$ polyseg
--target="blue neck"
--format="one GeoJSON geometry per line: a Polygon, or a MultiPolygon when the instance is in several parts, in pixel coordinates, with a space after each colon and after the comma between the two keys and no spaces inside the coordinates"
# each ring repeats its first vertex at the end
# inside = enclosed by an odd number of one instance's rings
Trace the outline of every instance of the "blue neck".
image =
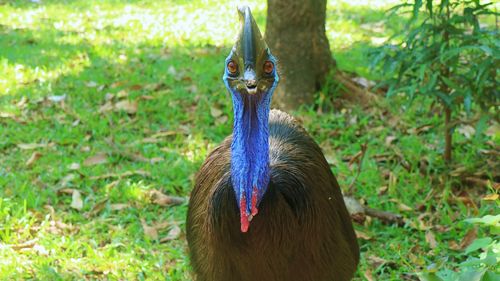
{"type": "Polygon", "coordinates": [[[232,182],[238,201],[238,206],[241,206],[241,199],[245,200],[246,210],[248,215],[252,213],[252,204],[253,192],[257,192],[257,200],[256,204],[259,204],[268,186],[270,177],[269,170],[269,137],[268,124],[272,92],[260,93],[255,95],[241,94],[235,91],[231,91],[233,100],[234,119],[233,138],[231,148],[231,176],[232,182]]]}

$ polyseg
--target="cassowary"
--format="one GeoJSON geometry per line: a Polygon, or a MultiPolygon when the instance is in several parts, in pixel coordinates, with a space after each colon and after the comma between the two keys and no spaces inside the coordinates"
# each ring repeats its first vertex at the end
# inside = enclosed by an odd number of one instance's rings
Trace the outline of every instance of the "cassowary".
{"type": "Polygon", "coordinates": [[[352,224],[344,203],[339,186],[318,145],[291,116],[278,110],[270,110],[271,97],[279,79],[276,69],[276,60],[265,43],[248,7],[239,9],[242,27],[237,41],[225,62],[224,82],[232,97],[234,113],[233,134],[224,140],[208,157],[197,175],[195,186],[190,199],[187,218],[187,238],[192,266],[197,281],[339,281],[350,280],[355,272],[359,257],[359,250],[352,224]]]}

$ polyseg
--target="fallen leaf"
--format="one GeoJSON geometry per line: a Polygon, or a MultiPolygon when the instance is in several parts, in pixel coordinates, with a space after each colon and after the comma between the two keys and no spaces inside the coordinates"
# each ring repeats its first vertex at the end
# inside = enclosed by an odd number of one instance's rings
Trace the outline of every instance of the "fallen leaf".
{"type": "Polygon", "coordinates": [[[39,239],[38,238],[34,238],[34,239],[26,241],[26,242],[18,244],[10,245],[6,245],[6,246],[15,250],[18,250],[28,248],[32,248],[35,246],[39,239]]]}
{"type": "Polygon", "coordinates": [[[437,242],[435,236],[432,231],[431,232],[430,230],[425,233],[425,237],[426,241],[429,245],[431,249],[435,249],[437,246],[437,242]]]}
{"type": "Polygon", "coordinates": [[[84,160],[83,165],[86,166],[92,166],[106,163],[108,161],[107,159],[107,155],[104,153],[100,153],[95,155],[94,155],[84,160]]]}
{"type": "Polygon", "coordinates": [[[98,84],[94,81],[89,81],[85,83],[85,86],[91,88],[93,88],[97,86],[98,84]]]}
{"type": "Polygon", "coordinates": [[[357,230],[355,230],[356,237],[359,239],[368,240],[372,240],[373,238],[373,237],[364,232],[357,230]]]}
{"type": "Polygon", "coordinates": [[[30,167],[39,159],[44,155],[39,152],[33,152],[30,158],[26,161],[25,165],[27,166],[25,167],[30,167]]]}
{"type": "Polygon", "coordinates": [[[227,115],[223,115],[221,116],[217,118],[216,118],[215,122],[217,125],[226,124],[229,119],[227,115]]]}
{"type": "Polygon", "coordinates": [[[48,96],[47,99],[52,102],[56,102],[55,103],[64,101],[66,98],[66,94],[62,95],[58,95],[48,96]]]}
{"type": "Polygon", "coordinates": [[[137,91],[142,89],[143,87],[144,86],[137,84],[135,84],[129,87],[131,90],[137,91]]]}
{"type": "Polygon", "coordinates": [[[386,146],[390,146],[396,139],[397,141],[397,137],[395,136],[387,136],[385,140],[385,144],[386,146]]]}
{"type": "Polygon", "coordinates": [[[461,126],[460,125],[457,129],[456,127],[456,131],[463,135],[468,139],[469,139],[474,135],[476,131],[475,128],[469,125],[465,125],[461,126]]]}
{"type": "Polygon", "coordinates": [[[122,178],[130,176],[138,175],[146,177],[151,177],[151,174],[148,172],[141,170],[137,170],[135,171],[128,171],[123,173],[117,174],[119,173],[109,173],[98,176],[93,176],[89,178],[93,180],[98,180],[112,178],[122,178]]]}
{"type": "Polygon", "coordinates": [[[114,107],[111,101],[107,101],[105,104],[100,107],[98,112],[100,113],[104,113],[107,112],[112,111],[114,107]]]}
{"type": "Polygon", "coordinates": [[[109,199],[107,198],[104,199],[96,203],[92,208],[86,215],[87,218],[94,216],[101,212],[105,207],[109,199]]]}
{"type": "Polygon", "coordinates": [[[155,157],[153,158],[152,158],[148,161],[152,164],[156,164],[156,163],[164,161],[164,158],[162,157],[155,157]]]}
{"type": "Polygon", "coordinates": [[[498,200],[499,196],[499,194],[490,194],[485,196],[481,199],[483,200],[488,201],[494,201],[498,200]]]}
{"type": "Polygon", "coordinates": [[[161,238],[160,243],[165,242],[177,239],[179,238],[181,231],[180,227],[176,225],[175,225],[171,228],[166,237],[161,238]]]}
{"type": "Polygon", "coordinates": [[[152,203],[162,206],[174,205],[178,205],[183,203],[187,200],[186,199],[182,197],[170,196],[164,194],[160,191],[156,190],[151,190],[147,193],[150,197],[152,203]]]}
{"type": "Polygon", "coordinates": [[[158,232],[156,228],[148,226],[144,220],[145,219],[141,219],[141,224],[143,228],[144,233],[147,237],[151,239],[156,240],[158,239],[158,232]]]}
{"type": "Polygon", "coordinates": [[[114,211],[117,211],[129,208],[130,206],[130,204],[122,203],[118,203],[116,204],[112,204],[110,205],[110,209],[114,211]]]}
{"type": "Polygon", "coordinates": [[[477,237],[477,229],[475,228],[471,228],[466,234],[460,243],[460,249],[462,250],[468,247],[477,237]]]}
{"type": "Polygon", "coordinates": [[[407,205],[403,203],[400,202],[398,205],[398,209],[401,211],[412,211],[413,209],[407,205]]]}
{"type": "Polygon", "coordinates": [[[138,108],[138,102],[136,101],[123,100],[116,103],[114,107],[116,111],[124,111],[129,114],[134,114],[137,112],[138,108]]]}
{"type": "Polygon", "coordinates": [[[123,90],[119,91],[116,95],[117,98],[122,99],[128,97],[128,95],[129,95],[127,91],[123,90]]]}
{"type": "Polygon", "coordinates": [[[382,265],[388,263],[388,261],[384,259],[377,256],[371,255],[369,257],[368,255],[368,260],[371,265],[376,268],[377,268],[382,265]]]}
{"type": "Polygon", "coordinates": [[[80,168],[80,164],[78,163],[72,163],[69,165],[69,169],[72,170],[79,170],[80,168]]]}
{"type": "Polygon", "coordinates": [[[373,274],[371,270],[372,269],[367,268],[364,273],[364,277],[369,281],[374,281],[375,279],[373,278],[373,274]]]}
{"type": "Polygon", "coordinates": [[[21,144],[17,144],[17,147],[24,150],[31,150],[39,148],[44,148],[49,146],[53,146],[55,144],[51,143],[46,143],[48,144],[40,143],[19,143],[21,144]]]}
{"type": "Polygon", "coordinates": [[[68,174],[59,181],[59,185],[62,187],[66,187],[72,180],[76,178],[77,177],[73,174],[68,174]]]}
{"type": "Polygon", "coordinates": [[[73,190],[72,197],[72,201],[70,206],[75,209],[80,210],[83,208],[83,202],[81,194],[78,190],[74,189],[73,190]]]}
{"type": "Polygon", "coordinates": [[[210,110],[211,116],[215,118],[216,118],[222,115],[224,113],[221,110],[215,107],[211,107],[210,110]]]}

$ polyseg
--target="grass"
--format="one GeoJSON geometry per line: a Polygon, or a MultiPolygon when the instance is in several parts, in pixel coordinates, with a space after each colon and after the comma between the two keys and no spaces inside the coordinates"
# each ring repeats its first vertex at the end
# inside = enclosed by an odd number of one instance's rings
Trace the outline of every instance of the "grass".
{"type": "MultiPolygon", "coordinates": [[[[222,5],[217,1],[124,1],[120,0],[62,1],[45,0],[38,3],[27,1],[0,1],[0,280],[191,280],[183,230],[187,205],[165,206],[150,199],[152,189],[173,196],[187,197],[192,187],[193,176],[207,155],[231,130],[231,102],[221,81],[223,62],[237,30],[236,0],[222,5]],[[158,230],[158,239],[151,230],[151,226],[158,230]],[[172,239],[159,242],[170,234],[172,239]]],[[[319,111],[314,107],[306,107],[294,113],[322,147],[345,191],[357,175],[357,162],[350,166],[349,162],[365,142],[369,146],[359,175],[355,182],[356,196],[370,207],[402,214],[406,220],[404,226],[388,225],[371,218],[355,228],[365,235],[360,240],[362,259],[356,280],[365,280],[371,276],[378,280],[417,280],[415,273],[430,266],[438,267],[445,259],[452,265],[465,259],[464,253],[449,246],[460,241],[473,226],[462,222],[466,218],[498,213],[498,202],[481,200],[482,196],[496,192],[482,185],[463,183],[464,176],[494,180],[498,161],[491,155],[500,142],[498,130],[491,135],[491,122],[471,137],[455,131],[455,164],[451,169],[452,177],[444,177],[445,168],[440,156],[443,146],[441,118],[426,109],[427,100],[417,100],[411,108],[397,100],[371,109],[347,108],[337,112],[319,111]],[[431,235],[438,242],[432,246],[431,235]]],[[[364,51],[398,30],[398,18],[381,27],[385,9],[395,1],[351,3],[329,0],[327,32],[340,69],[357,72],[372,79],[381,76],[368,70],[364,51]]],[[[265,25],[265,1],[248,1],[260,26],[265,25]]],[[[489,235],[481,230],[476,236],[489,235]]]]}

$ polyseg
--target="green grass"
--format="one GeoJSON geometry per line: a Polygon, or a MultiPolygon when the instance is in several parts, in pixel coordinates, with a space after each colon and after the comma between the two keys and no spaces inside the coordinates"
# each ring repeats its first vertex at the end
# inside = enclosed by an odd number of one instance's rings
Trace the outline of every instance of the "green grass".
{"type": "MultiPolygon", "coordinates": [[[[223,62],[237,31],[236,1],[221,5],[218,1],[138,1],[104,0],[44,1],[40,4],[24,1],[0,1],[0,280],[190,280],[184,231],[175,239],[161,243],[145,234],[141,219],[150,226],[165,223],[159,230],[159,240],[177,226],[184,230],[186,206],[161,206],[151,202],[148,191],[155,189],[174,196],[188,196],[193,184],[193,176],[207,155],[231,130],[231,101],[221,81],[223,62]],[[122,110],[99,112],[111,95],[113,104],[122,101],[138,102],[137,111],[130,114],[122,110]],[[67,189],[77,189],[82,195],[83,209],[71,208],[72,196],[67,189]],[[85,159],[100,153],[106,154],[107,163],[83,166],[85,159]],[[121,174],[126,172],[141,172],[123,177],[94,178],[110,173],[121,174]],[[41,156],[29,166],[26,161],[36,152],[41,156]],[[151,142],[152,135],[166,131],[170,133],[151,142]],[[53,96],[65,96],[63,103],[50,101],[53,96]],[[21,144],[40,144],[39,148],[27,149],[21,144]],[[116,210],[116,204],[127,204],[127,208],[116,210]],[[157,162],[146,162],[137,155],[157,162]]],[[[357,197],[370,207],[402,214],[406,220],[404,226],[386,225],[375,218],[355,227],[369,236],[370,240],[360,239],[362,259],[356,280],[366,280],[365,273],[371,272],[376,280],[416,280],[415,273],[446,258],[451,265],[466,259],[461,251],[450,249],[450,243],[459,243],[471,226],[462,222],[466,218],[498,213],[498,202],[484,201],[481,197],[494,191],[479,185],[465,184],[459,179],[465,174],[483,179],[493,179],[499,161],[483,152],[498,148],[500,136],[491,137],[479,132],[470,138],[455,132],[455,170],[464,171],[458,176],[448,178],[443,176],[446,169],[440,157],[443,147],[441,117],[426,110],[428,101],[418,100],[408,109],[403,101],[396,100],[368,110],[353,108],[336,112],[322,111],[309,106],[294,113],[323,148],[344,191],[357,175],[357,164],[348,167],[349,158],[358,152],[363,142],[368,145],[361,172],[355,183],[357,197]],[[425,238],[430,230],[439,244],[432,249],[425,238]],[[429,129],[416,134],[415,129],[427,124],[429,129]],[[390,135],[396,138],[390,145],[386,141],[390,135]]],[[[382,77],[376,73],[370,73],[364,52],[402,27],[398,19],[393,19],[381,28],[376,26],[385,18],[384,10],[395,1],[384,1],[379,5],[361,1],[356,5],[343,1],[329,1],[327,31],[332,49],[341,69],[359,73],[370,78],[382,77]]],[[[248,1],[259,24],[265,25],[265,1],[248,1]]],[[[488,235],[480,230],[478,236],[488,235]]]]}

